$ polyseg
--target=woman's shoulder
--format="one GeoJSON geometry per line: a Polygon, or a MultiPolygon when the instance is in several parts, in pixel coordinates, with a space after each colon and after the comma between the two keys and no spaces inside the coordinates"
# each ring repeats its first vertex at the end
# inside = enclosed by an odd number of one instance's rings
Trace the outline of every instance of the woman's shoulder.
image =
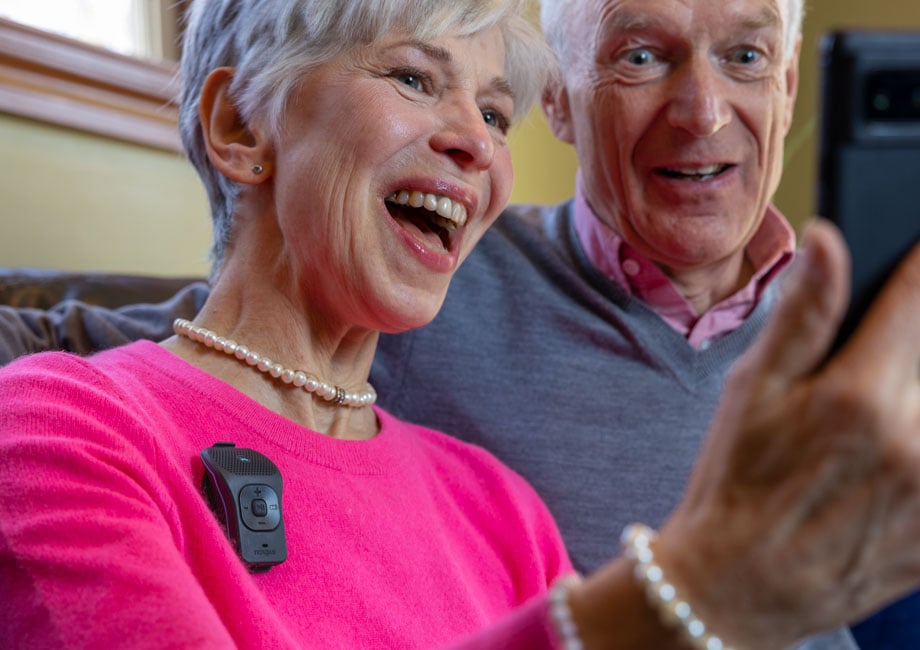
{"type": "Polygon", "coordinates": [[[491,495],[494,505],[505,496],[511,502],[518,505],[529,503],[537,505],[541,510],[545,507],[536,492],[524,478],[485,448],[459,439],[446,433],[402,420],[382,409],[377,409],[378,416],[381,420],[382,431],[390,433],[395,429],[408,438],[407,444],[414,446],[419,454],[423,454],[427,463],[440,476],[450,477],[452,484],[462,490],[482,492],[491,495]]]}
{"type": "Polygon", "coordinates": [[[0,419],[0,433],[5,443],[30,440],[36,443],[64,438],[111,445],[152,446],[151,431],[157,422],[151,407],[155,378],[160,374],[155,372],[160,346],[145,340],[86,357],[64,352],[42,352],[21,357],[0,370],[0,403],[4,404],[3,415],[0,419]]]}
{"type": "Polygon", "coordinates": [[[16,396],[18,402],[35,395],[44,399],[66,398],[71,392],[83,393],[102,389],[101,395],[109,395],[127,392],[132,377],[137,377],[137,368],[145,364],[159,346],[147,341],[140,341],[89,356],[80,356],[69,352],[53,351],[41,352],[22,356],[0,369],[0,392],[16,396]]]}
{"type": "Polygon", "coordinates": [[[553,516],[533,487],[519,474],[486,449],[436,430],[403,421],[381,409],[377,409],[383,433],[392,434],[396,428],[425,460],[418,465],[425,466],[431,473],[429,480],[451,494],[453,499],[476,525],[483,535],[510,545],[519,551],[526,548],[526,556],[543,564],[541,575],[554,577],[571,571],[571,564],[553,516]],[[509,537],[508,530],[515,530],[515,535],[509,537]]]}

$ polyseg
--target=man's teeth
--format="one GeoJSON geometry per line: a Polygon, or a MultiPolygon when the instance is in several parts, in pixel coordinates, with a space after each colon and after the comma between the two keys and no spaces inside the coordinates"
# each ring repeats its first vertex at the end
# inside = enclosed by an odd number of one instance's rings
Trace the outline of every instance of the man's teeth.
{"type": "Polygon", "coordinates": [[[728,169],[728,165],[717,164],[715,165],[708,165],[704,167],[693,167],[673,168],[661,169],[662,173],[673,178],[695,181],[704,181],[717,176],[728,169]]]}
{"type": "Polygon", "coordinates": [[[441,226],[450,229],[455,229],[464,225],[468,217],[466,209],[462,204],[447,197],[424,192],[403,190],[394,193],[387,197],[387,201],[400,205],[407,205],[414,208],[423,208],[438,215],[435,221],[441,226]]]}
{"type": "Polygon", "coordinates": [[[706,180],[717,175],[726,169],[726,166],[722,164],[714,164],[702,167],[670,168],[663,171],[668,175],[675,178],[687,178],[693,180],[706,180]]]}
{"type": "Polygon", "coordinates": [[[722,165],[718,164],[714,164],[708,166],[696,168],[688,168],[676,169],[677,172],[688,175],[699,175],[701,176],[714,174],[721,169],[722,165]]]}

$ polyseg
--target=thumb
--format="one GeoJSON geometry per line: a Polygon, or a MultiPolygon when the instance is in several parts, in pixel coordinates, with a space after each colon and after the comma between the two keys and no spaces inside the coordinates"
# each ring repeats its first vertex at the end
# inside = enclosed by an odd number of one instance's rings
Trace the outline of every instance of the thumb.
{"type": "Polygon", "coordinates": [[[920,358],[920,245],[917,245],[904,257],[875,298],[848,342],[837,355],[839,362],[849,370],[864,369],[875,369],[878,382],[892,382],[896,385],[916,385],[918,362],[920,358]]]}
{"type": "MultiPolygon", "coordinates": [[[[840,234],[829,221],[813,221],[806,229],[801,250],[788,276],[784,279],[781,296],[760,336],[732,368],[713,425],[697,464],[689,493],[703,495],[718,483],[712,479],[729,472],[751,475],[751,459],[769,460],[788,451],[788,446],[778,445],[777,431],[763,425],[763,418],[772,419],[792,410],[792,419],[801,418],[792,403],[798,392],[796,386],[822,366],[846,307],[849,282],[849,258],[846,246],[840,234]]],[[[771,461],[765,465],[772,467],[777,465],[771,461]]]]}
{"type": "Polygon", "coordinates": [[[757,368],[762,379],[771,383],[787,384],[816,370],[824,361],[845,311],[849,296],[850,257],[845,242],[836,227],[826,220],[814,220],[805,229],[802,247],[782,288],[782,295],[767,324],[746,359],[757,368]]]}

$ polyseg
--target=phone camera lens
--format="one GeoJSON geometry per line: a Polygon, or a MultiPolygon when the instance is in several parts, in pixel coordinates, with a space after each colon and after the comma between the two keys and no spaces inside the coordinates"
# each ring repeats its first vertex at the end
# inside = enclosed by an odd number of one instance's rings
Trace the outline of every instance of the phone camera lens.
{"type": "Polygon", "coordinates": [[[879,113],[886,113],[891,107],[891,98],[886,92],[879,92],[874,95],[872,102],[873,108],[879,113]]]}
{"type": "Polygon", "coordinates": [[[867,75],[863,94],[865,115],[869,121],[883,122],[893,126],[911,126],[920,124],[920,68],[899,68],[873,71],[867,75]]]}

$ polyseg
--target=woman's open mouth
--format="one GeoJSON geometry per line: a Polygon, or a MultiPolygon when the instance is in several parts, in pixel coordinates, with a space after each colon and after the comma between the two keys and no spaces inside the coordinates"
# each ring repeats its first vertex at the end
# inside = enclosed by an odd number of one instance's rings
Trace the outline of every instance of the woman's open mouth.
{"type": "Polygon", "coordinates": [[[428,246],[438,243],[446,251],[451,250],[451,234],[466,223],[468,216],[464,205],[445,196],[410,190],[402,190],[391,193],[385,200],[386,206],[391,216],[405,226],[411,226],[428,246]]]}

